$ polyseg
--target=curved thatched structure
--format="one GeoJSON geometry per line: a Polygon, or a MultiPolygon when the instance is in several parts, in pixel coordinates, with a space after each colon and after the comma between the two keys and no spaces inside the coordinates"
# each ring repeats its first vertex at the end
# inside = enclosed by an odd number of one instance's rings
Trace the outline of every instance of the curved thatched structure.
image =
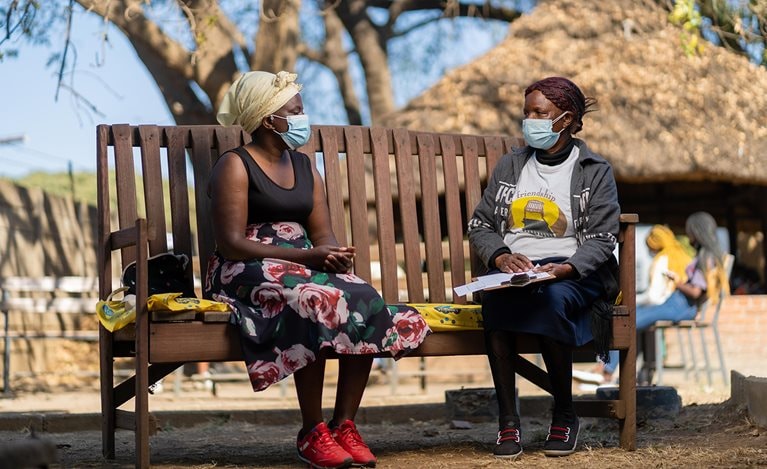
{"type": "Polygon", "coordinates": [[[429,130],[489,134],[520,135],[524,87],[531,82],[549,75],[567,76],[580,85],[585,93],[599,99],[598,111],[587,116],[581,136],[613,163],[619,181],[630,183],[669,181],[726,181],[730,183],[767,185],[767,71],[722,48],[708,45],[699,56],[686,57],[681,44],[680,29],[668,23],[667,13],[648,0],[559,0],[541,2],[532,12],[513,23],[508,37],[494,49],[474,62],[450,73],[437,84],[387,120],[384,125],[429,130]]]}
{"type": "Polygon", "coordinates": [[[667,13],[651,0],[544,0],[529,14],[512,23],[509,35],[501,44],[472,63],[447,74],[441,81],[381,124],[436,131],[510,135],[520,135],[524,88],[534,80],[553,75],[567,76],[580,85],[586,94],[598,98],[598,111],[587,115],[581,137],[614,164],[623,211],[639,213],[644,223],[666,223],[682,231],[686,217],[695,210],[709,210],[729,231],[731,244],[738,244],[738,261],[760,271],[767,278],[767,244],[763,241],[767,228],[767,98],[767,71],[720,47],[709,44],[698,56],[686,57],[681,43],[681,29],[668,22],[667,13]]]}

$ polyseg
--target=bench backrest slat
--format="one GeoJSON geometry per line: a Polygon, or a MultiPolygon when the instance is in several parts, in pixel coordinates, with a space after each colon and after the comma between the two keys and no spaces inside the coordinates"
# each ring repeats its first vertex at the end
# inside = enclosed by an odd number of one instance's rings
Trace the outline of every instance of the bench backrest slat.
{"type": "Polygon", "coordinates": [[[392,134],[393,139],[397,181],[397,190],[400,223],[404,248],[404,267],[406,274],[406,281],[409,301],[418,302],[425,301],[424,297],[420,249],[419,220],[417,216],[415,181],[415,172],[417,165],[417,158],[412,154],[410,142],[410,133],[404,129],[393,129],[392,134]]]}
{"type": "Polygon", "coordinates": [[[201,267],[200,272],[204,272],[214,244],[213,226],[210,217],[210,200],[207,194],[207,189],[210,178],[210,171],[214,162],[212,154],[214,141],[212,129],[196,127],[191,129],[190,135],[191,139],[190,145],[195,187],[195,200],[197,215],[197,235],[199,262],[201,267]],[[200,214],[208,214],[201,219],[200,219],[200,214]]]}
{"type": "Polygon", "coordinates": [[[442,239],[437,172],[437,163],[434,138],[430,135],[418,134],[416,137],[419,168],[421,184],[421,198],[426,268],[430,302],[446,302],[444,273],[445,269],[443,260],[442,239]]]}
{"type": "MultiPolygon", "coordinates": [[[[112,134],[115,162],[114,166],[116,183],[116,192],[118,200],[118,227],[123,228],[133,226],[138,216],[136,194],[135,170],[133,152],[132,129],[127,125],[113,125],[112,134]]],[[[124,266],[135,260],[135,248],[122,249],[122,265],[124,266]]]]}
{"type": "Polygon", "coordinates": [[[397,265],[395,239],[392,193],[390,179],[391,175],[389,158],[390,154],[386,129],[380,128],[371,128],[370,132],[373,163],[373,174],[377,223],[379,255],[381,271],[382,295],[385,301],[390,302],[398,301],[397,265]]]}
{"type": "MultiPolygon", "coordinates": [[[[349,186],[349,216],[350,220],[367,219],[368,215],[367,197],[368,189],[368,180],[364,177],[349,178],[348,174],[365,174],[366,160],[364,156],[364,138],[362,129],[358,127],[350,127],[344,131],[344,139],[346,155],[346,175],[349,186]]],[[[355,257],[355,273],[368,281],[372,280],[370,247],[371,241],[368,223],[350,223],[351,243],[358,247],[355,257]]],[[[368,148],[369,146],[369,133],[368,136],[368,148]]]]}
{"type": "Polygon", "coordinates": [[[339,139],[333,129],[329,128],[324,128],[319,131],[323,150],[323,156],[322,160],[324,169],[324,175],[326,187],[326,193],[334,195],[328,198],[328,202],[332,223],[332,228],[340,245],[348,245],[345,225],[344,208],[344,189],[342,182],[340,171],[339,139]]]}
{"type": "MultiPolygon", "coordinates": [[[[168,163],[169,197],[171,212],[172,239],[174,252],[181,253],[192,253],[192,248],[189,191],[187,173],[187,159],[185,145],[185,135],[189,132],[184,129],[176,127],[169,127],[164,130],[166,142],[168,163]]],[[[187,265],[187,277],[192,278],[192,262],[187,265]]]]}
{"type": "Polygon", "coordinates": [[[147,219],[153,221],[153,229],[159,234],[149,240],[149,255],[168,251],[166,228],[162,174],[162,167],[160,159],[160,137],[158,127],[153,125],[140,125],[138,129],[139,137],[139,145],[141,152],[141,163],[147,219]]]}
{"type": "Polygon", "coordinates": [[[103,299],[110,293],[112,282],[112,264],[111,231],[110,182],[109,145],[109,137],[110,127],[106,125],[98,125],[96,131],[97,194],[98,216],[97,220],[97,262],[99,277],[99,297],[103,299]]]}
{"type": "MultiPolygon", "coordinates": [[[[442,134],[439,138],[442,151],[443,172],[445,187],[445,211],[447,226],[447,234],[449,250],[449,265],[452,285],[460,285],[466,283],[464,263],[466,259],[463,252],[463,239],[465,230],[461,218],[460,185],[458,177],[458,158],[456,150],[456,140],[451,136],[442,134]]],[[[455,298],[455,303],[465,303],[465,298],[455,298]]]]}

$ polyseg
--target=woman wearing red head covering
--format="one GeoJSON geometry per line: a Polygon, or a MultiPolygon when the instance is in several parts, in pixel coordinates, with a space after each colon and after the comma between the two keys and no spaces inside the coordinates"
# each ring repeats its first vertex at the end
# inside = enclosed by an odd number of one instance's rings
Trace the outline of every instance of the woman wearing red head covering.
{"type": "Polygon", "coordinates": [[[575,451],[579,430],[579,421],[573,406],[571,389],[573,349],[594,339],[600,355],[606,358],[609,334],[605,318],[618,293],[617,263],[613,255],[618,234],[620,210],[612,168],[605,159],[591,151],[583,141],[574,137],[583,127],[583,118],[596,101],[586,97],[574,83],[563,77],[550,77],[534,83],[525,90],[523,132],[527,145],[504,156],[498,163],[469,224],[469,241],[490,271],[521,272],[533,270],[550,272],[556,279],[526,287],[501,289],[483,292],[482,309],[488,355],[499,405],[499,430],[494,453],[497,457],[515,458],[522,453],[520,419],[515,406],[515,347],[518,333],[532,334],[538,339],[552,387],[554,406],[551,424],[544,446],[546,456],[565,456],[575,451]]]}

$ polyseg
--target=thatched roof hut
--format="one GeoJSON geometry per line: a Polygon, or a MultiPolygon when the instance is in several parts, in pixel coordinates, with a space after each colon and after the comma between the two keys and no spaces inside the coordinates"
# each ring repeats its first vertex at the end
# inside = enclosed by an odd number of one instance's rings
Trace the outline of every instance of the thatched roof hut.
{"type": "Polygon", "coordinates": [[[440,82],[386,120],[385,125],[440,131],[489,134],[520,135],[524,88],[534,80],[553,75],[568,76],[589,95],[598,99],[598,112],[588,114],[579,137],[612,162],[619,184],[624,211],[637,211],[645,222],[665,222],[679,227],[692,210],[709,210],[729,229],[734,242],[737,231],[766,231],[767,184],[767,70],[723,48],[708,44],[699,55],[686,56],[680,36],[682,29],[669,23],[666,11],[650,0],[569,0],[543,1],[532,12],[512,23],[507,39],[479,59],[446,75],[440,82]]]}

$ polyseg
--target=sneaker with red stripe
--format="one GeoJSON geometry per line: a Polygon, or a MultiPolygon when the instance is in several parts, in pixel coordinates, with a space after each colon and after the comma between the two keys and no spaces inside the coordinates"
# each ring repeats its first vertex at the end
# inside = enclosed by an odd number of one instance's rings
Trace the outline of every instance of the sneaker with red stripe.
{"type": "Polygon", "coordinates": [[[331,429],[331,433],[336,442],[347,452],[353,457],[353,466],[364,467],[375,467],[377,462],[376,458],[364,442],[353,421],[346,420],[336,427],[331,429]]]}
{"type": "Polygon", "coordinates": [[[554,423],[549,427],[549,431],[544,446],[544,454],[547,456],[565,456],[571,454],[575,451],[577,443],[579,431],[579,421],[576,416],[574,421],[567,423],[554,423]]]}
{"type": "Polygon", "coordinates": [[[517,458],[524,451],[521,445],[520,432],[519,427],[505,427],[498,432],[496,445],[493,451],[494,456],[498,458],[503,458],[512,460],[517,458]]]}
{"type": "Polygon", "coordinates": [[[331,435],[330,431],[325,423],[322,422],[318,424],[303,437],[297,438],[298,458],[309,464],[311,468],[320,469],[335,469],[348,468],[353,463],[353,459],[351,455],[341,447],[331,435]]]}

